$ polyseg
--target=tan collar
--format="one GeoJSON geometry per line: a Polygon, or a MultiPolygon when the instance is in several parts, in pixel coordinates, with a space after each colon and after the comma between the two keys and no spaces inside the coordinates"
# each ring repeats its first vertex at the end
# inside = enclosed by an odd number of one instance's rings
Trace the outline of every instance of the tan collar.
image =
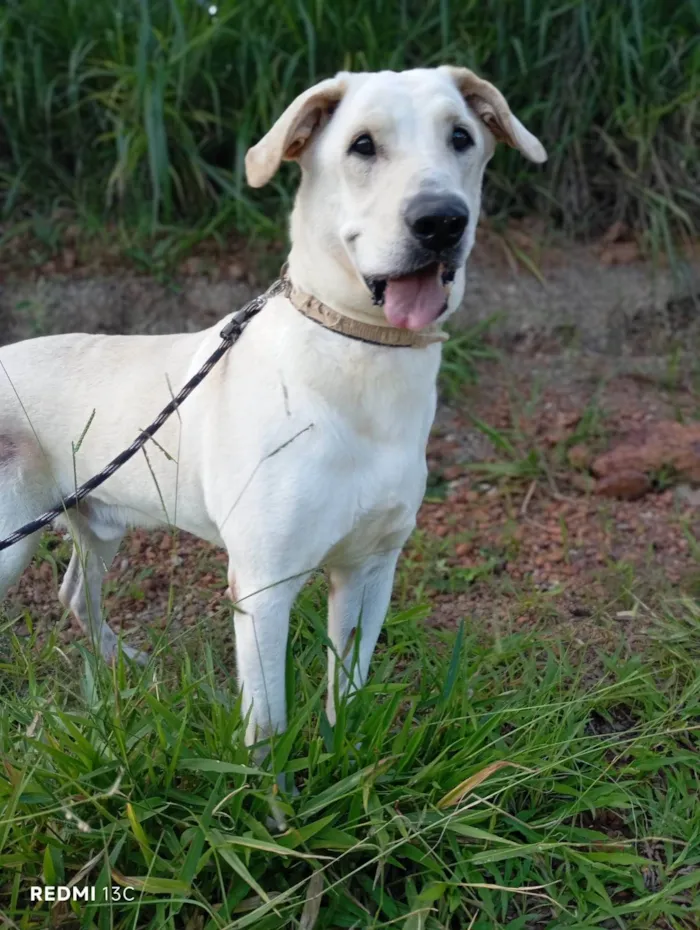
{"type": "Polygon", "coordinates": [[[316,298],[298,289],[287,276],[285,267],[282,273],[283,292],[297,310],[310,319],[330,330],[351,338],[372,344],[388,347],[422,348],[432,344],[446,341],[450,337],[437,323],[417,332],[396,327],[367,322],[347,313],[341,313],[324,304],[316,298]]]}

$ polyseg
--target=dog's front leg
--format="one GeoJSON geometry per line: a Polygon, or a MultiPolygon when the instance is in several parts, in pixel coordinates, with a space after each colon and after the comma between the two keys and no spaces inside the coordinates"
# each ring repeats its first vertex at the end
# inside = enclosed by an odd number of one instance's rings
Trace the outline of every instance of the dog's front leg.
{"type": "MultiPolygon", "coordinates": [[[[242,714],[247,720],[245,740],[247,746],[257,745],[254,750],[255,761],[260,765],[270,752],[269,737],[285,730],[287,723],[286,692],[285,685],[286,653],[291,609],[298,593],[310,573],[306,572],[286,580],[272,579],[266,580],[258,575],[254,580],[239,572],[235,574],[229,569],[229,594],[234,603],[234,626],[238,677],[242,703],[242,714]]],[[[270,797],[271,817],[268,821],[268,828],[282,832],[287,828],[286,819],[274,793],[270,797]]],[[[283,772],[277,772],[277,785],[284,791],[286,779],[283,772]]]]}
{"type": "MultiPolygon", "coordinates": [[[[291,606],[309,573],[289,579],[246,579],[239,574],[229,577],[230,589],[235,608],[234,623],[238,676],[242,697],[242,712],[248,720],[245,737],[246,745],[252,745],[286,729],[285,666],[291,606]]],[[[262,761],[269,750],[263,745],[256,752],[257,761],[262,761]]]]}
{"type": "Polygon", "coordinates": [[[332,645],[328,650],[328,670],[329,686],[326,709],[329,720],[334,725],[336,718],[336,699],[360,688],[366,680],[372,655],[390,603],[394,574],[403,539],[398,546],[392,540],[393,548],[387,548],[369,558],[360,565],[351,567],[333,566],[329,572],[329,635],[332,645]]]}

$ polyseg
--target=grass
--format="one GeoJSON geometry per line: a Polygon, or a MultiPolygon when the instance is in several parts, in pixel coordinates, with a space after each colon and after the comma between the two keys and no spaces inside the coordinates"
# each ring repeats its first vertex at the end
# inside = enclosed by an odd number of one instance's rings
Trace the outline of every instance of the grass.
{"type": "Polygon", "coordinates": [[[399,68],[450,62],[473,67],[503,88],[518,115],[543,139],[551,155],[546,171],[535,171],[513,152],[499,150],[487,186],[487,209],[500,217],[539,211],[573,232],[595,233],[624,218],[652,244],[669,249],[675,236],[695,234],[699,214],[698,97],[700,86],[700,4],[695,0],[669,6],[659,0],[588,0],[475,3],[432,0],[422,2],[291,0],[219,0],[210,4],[193,0],[116,0],[112,4],[75,0],[8,0],[0,10],[0,196],[4,231],[0,245],[25,232],[58,249],[63,234],[77,222],[91,240],[96,234],[138,250],[146,240],[176,257],[203,237],[225,237],[233,227],[248,238],[276,234],[276,220],[288,209],[294,169],[285,169],[271,189],[255,196],[244,186],[243,155],[299,90],[339,69],[399,68]]]}
{"type": "Polygon", "coordinates": [[[154,928],[426,928],[695,928],[700,917],[700,809],[697,804],[700,701],[698,608],[689,602],[670,603],[668,615],[656,617],[661,635],[649,653],[626,661],[621,655],[602,656],[600,674],[587,677],[575,656],[553,643],[549,648],[522,633],[487,643],[463,626],[456,635],[429,632],[420,607],[392,614],[367,688],[341,712],[334,731],[321,710],[324,675],[323,593],[317,585],[307,589],[296,613],[289,663],[293,704],[291,729],[274,744],[269,763],[258,768],[242,745],[243,723],[231,675],[210,643],[202,642],[198,659],[165,644],[143,673],[121,666],[109,670],[78,646],[64,655],[12,637],[0,669],[0,756],[0,913],[9,927],[154,928]],[[29,905],[29,885],[71,882],[98,889],[96,903],[29,905]],[[271,833],[266,824],[274,772],[293,772],[300,794],[279,797],[289,819],[286,833],[271,833]],[[133,902],[103,901],[101,888],[133,887],[133,902]]]}
{"type": "MultiPolygon", "coordinates": [[[[607,435],[604,412],[599,405],[597,397],[593,398],[577,416],[572,428],[568,430],[554,427],[543,437],[536,436],[529,421],[537,405],[539,397],[536,389],[533,395],[525,404],[521,402],[515,406],[512,427],[497,429],[473,414],[468,414],[475,427],[491,443],[497,460],[493,461],[470,463],[470,470],[495,480],[500,479],[507,481],[544,481],[554,490],[556,478],[567,474],[572,468],[568,456],[571,449],[578,446],[585,446],[591,455],[602,447],[607,435]]],[[[663,475],[666,485],[670,484],[673,475],[663,475]]],[[[476,342],[475,347],[478,352],[479,346],[476,342]]]]}
{"type": "Polygon", "coordinates": [[[480,362],[492,361],[498,358],[498,351],[487,341],[488,331],[495,319],[488,319],[480,323],[451,332],[450,337],[443,347],[438,388],[442,397],[445,401],[454,401],[459,399],[467,387],[477,382],[477,367],[480,362]]]}

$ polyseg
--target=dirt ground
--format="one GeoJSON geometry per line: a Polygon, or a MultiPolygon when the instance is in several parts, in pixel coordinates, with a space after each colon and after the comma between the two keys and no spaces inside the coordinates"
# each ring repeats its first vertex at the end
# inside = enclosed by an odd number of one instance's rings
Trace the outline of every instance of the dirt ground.
{"type": "MultiPolygon", "coordinates": [[[[394,593],[397,608],[422,599],[431,605],[429,623],[444,629],[467,617],[495,636],[526,627],[543,636],[607,650],[638,648],[650,631],[652,612],[667,598],[700,595],[700,493],[695,488],[697,471],[640,465],[642,486],[606,489],[590,469],[597,456],[642,430],[653,433],[662,424],[696,425],[700,416],[700,363],[691,346],[698,345],[694,290],[669,339],[660,344],[652,310],[634,309],[632,292],[622,315],[631,328],[620,347],[608,336],[617,326],[611,303],[598,347],[587,347],[584,280],[632,265],[640,258],[623,239],[579,250],[565,261],[560,251],[535,249],[531,232],[520,231],[519,248],[540,262],[530,272],[513,266],[513,247],[487,242],[475,272],[475,294],[485,287],[513,311],[511,320],[485,337],[501,348],[500,358],[479,363],[477,384],[463,386],[441,405],[429,446],[430,483],[414,537],[403,556],[394,593]],[[579,340],[568,327],[566,300],[577,305],[579,340]],[[521,309],[529,303],[538,305],[528,318],[521,309]],[[548,269],[545,284],[538,280],[539,268],[548,269]]],[[[89,329],[93,331],[193,329],[212,323],[257,285],[236,258],[219,262],[217,274],[208,274],[205,256],[181,270],[179,295],[149,278],[89,276],[84,269],[64,268],[62,291],[43,263],[35,273],[16,276],[0,295],[3,342],[42,331],[89,329]]],[[[184,534],[135,531],[128,536],[107,579],[106,608],[111,623],[133,642],[151,642],[167,627],[169,639],[201,623],[229,625],[224,554],[184,534]]],[[[82,635],[57,603],[57,587],[68,556],[68,544],[51,536],[10,596],[7,613],[18,635],[56,630],[64,643],[82,635]]],[[[664,310],[685,298],[666,289],[664,310]]],[[[689,446],[692,462],[700,469],[700,445],[689,446]]],[[[597,278],[589,292],[599,301],[602,286],[597,278]]],[[[475,322],[467,303],[461,322],[475,322]]]]}
{"type": "Polygon", "coordinates": [[[601,493],[587,466],[601,451],[623,447],[627,437],[670,421],[692,422],[700,413],[699,382],[688,375],[670,384],[661,369],[656,375],[631,373],[608,361],[575,359],[516,359],[512,356],[482,373],[477,389],[468,393],[463,403],[442,411],[428,453],[434,483],[443,478],[442,501],[428,495],[419,515],[419,526],[427,536],[446,541],[444,561],[448,591],[435,591],[432,622],[446,626],[468,615],[500,632],[515,627],[537,628],[568,640],[616,648],[622,637],[630,649],[648,632],[646,621],[664,599],[700,592],[700,494],[678,474],[650,476],[646,493],[629,500],[601,493]],[[471,446],[474,418],[497,430],[495,446],[479,450],[495,468],[484,474],[471,446]],[[510,437],[516,454],[506,454],[497,444],[503,436],[510,437]],[[455,590],[454,572],[463,571],[464,591],[455,590]]]}

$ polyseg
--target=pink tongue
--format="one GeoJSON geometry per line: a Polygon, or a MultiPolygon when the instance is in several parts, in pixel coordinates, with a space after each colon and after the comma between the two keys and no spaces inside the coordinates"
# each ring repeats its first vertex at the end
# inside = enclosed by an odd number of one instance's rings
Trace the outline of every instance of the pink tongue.
{"type": "Polygon", "coordinates": [[[412,330],[420,330],[434,321],[440,314],[445,306],[446,294],[438,282],[438,270],[434,267],[431,271],[388,280],[384,297],[384,312],[388,321],[395,326],[412,330]]]}

